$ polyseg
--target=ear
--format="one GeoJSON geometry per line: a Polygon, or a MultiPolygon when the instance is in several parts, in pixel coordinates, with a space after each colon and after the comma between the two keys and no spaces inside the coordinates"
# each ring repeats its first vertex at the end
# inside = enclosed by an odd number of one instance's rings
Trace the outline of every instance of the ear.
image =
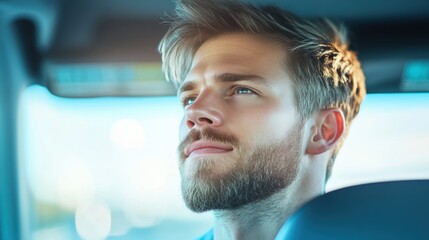
{"type": "Polygon", "coordinates": [[[311,130],[311,135],[308,141],[307,146],[306,153],[313,155],[320,154],[329,150],[332,149],[342,136],[344,132],[345,125],[345,121],[344,116],[341,110],[337,108],[332,108],[320,111],[317,115],[315,123],[311,130]]]}

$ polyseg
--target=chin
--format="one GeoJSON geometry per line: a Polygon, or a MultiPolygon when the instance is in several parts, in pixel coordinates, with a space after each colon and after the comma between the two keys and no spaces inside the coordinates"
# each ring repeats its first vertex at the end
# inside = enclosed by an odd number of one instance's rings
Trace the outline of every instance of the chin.
{"type": "Polygon", "coordinates": [[[215,179],[227,175],[237,167],[236,160],[229,157],[223,156],[210,155],[206,156],[199,156],[186,159],[183,163],[180,169],[182,177],[189,179],[196,178],[208,179],[213,178],[215,179]]]}

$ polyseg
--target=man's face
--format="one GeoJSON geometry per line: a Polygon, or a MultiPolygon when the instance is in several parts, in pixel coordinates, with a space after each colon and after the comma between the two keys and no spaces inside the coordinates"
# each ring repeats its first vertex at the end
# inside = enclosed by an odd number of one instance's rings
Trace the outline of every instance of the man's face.
{"type": "Polygon", "coordinates": [[[303,152],[302,145],[302,131],[303,125],[299,120],[291,78],[284,70],[285,51],[281,46],[269,40],[242,33],[223,34],[208,40],[199,48],[194,57],[190,71],[182,84],[178,94],[184,105],[185,112],[180,129],[181,143],[179,147],[179,162],[182,179],[182,192],[188,208],[198,212],[214,209],[234,209],[249,203],[268,197],[291,184],[297,175],[300,158],[303,152]]]}

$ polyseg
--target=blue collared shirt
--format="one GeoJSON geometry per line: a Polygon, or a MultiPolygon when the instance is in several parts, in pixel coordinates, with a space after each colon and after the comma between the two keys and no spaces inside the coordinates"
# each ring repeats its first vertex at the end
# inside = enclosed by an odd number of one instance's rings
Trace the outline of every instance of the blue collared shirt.
{"type": "Polygon", "coordinates": [[[197,240],[214,240],[214,234],[213,229],[210,229],[208,232],[201,236],[202,237],[197,238],[197,240]]]}

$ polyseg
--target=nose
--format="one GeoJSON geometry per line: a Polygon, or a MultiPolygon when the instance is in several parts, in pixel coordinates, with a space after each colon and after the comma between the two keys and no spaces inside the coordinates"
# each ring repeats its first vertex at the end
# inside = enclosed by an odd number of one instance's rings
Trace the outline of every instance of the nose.
{"type": "Polygon", "coordinates": [[[213,92],[207,91],[202,91],[194,102],[186,108],[185,112],[185,116],[186,126],[190,129],[197,127],[201,128],[206,127],[218,127],[222,125],[223,119],[221,108],[221,101],[213,92]]]}

